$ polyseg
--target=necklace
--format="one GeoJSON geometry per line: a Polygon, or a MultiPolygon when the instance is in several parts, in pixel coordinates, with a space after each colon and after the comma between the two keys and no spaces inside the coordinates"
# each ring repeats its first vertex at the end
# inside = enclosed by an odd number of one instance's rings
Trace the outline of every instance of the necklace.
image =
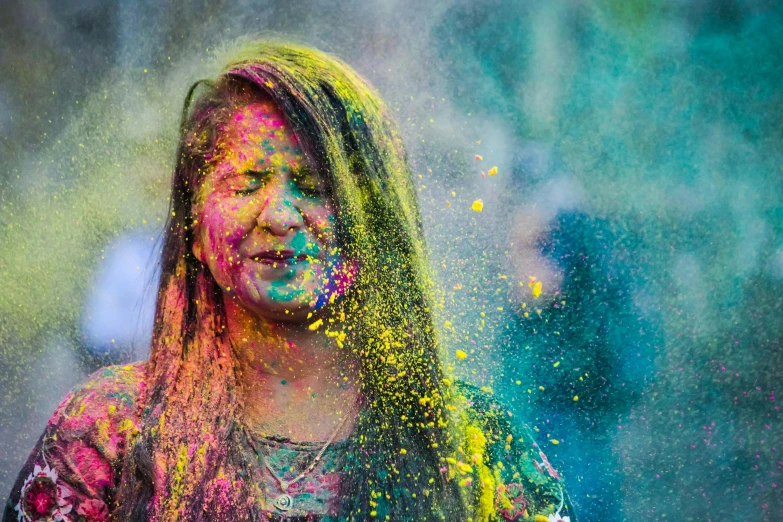
{"type": "Polygon", "coordinates": [[[312,461],[299,475],[290,480],[284,480],[278,476],[269,464],[264,451],[258,451],[251,437],[247,434],[253,448],[261,458],[266,468],[277,482],[281,493],[274,498],[272,502],[273,506],[282,511],[288,511],[293,508],[294,503],[294,499],[288,492],[289,488],[296,483],[304,478],[315,469],[323,455],[347,421],[350,415],[347,414],[343,419],[312,461]]]}

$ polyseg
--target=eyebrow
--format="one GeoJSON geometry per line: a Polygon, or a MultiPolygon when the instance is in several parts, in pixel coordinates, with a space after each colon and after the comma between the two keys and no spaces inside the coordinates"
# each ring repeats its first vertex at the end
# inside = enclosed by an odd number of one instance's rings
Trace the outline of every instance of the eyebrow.
{"type": "MultiPolygon", "coordinates": [[[[250,169],[226,174],[222,179],[227,179],[234,175],[254,177],[263,180],[275,174],[277,170],[272,168],[268,168],[260,170],[250,169]]],[[[311,175],[318,179],[320,184],[320,177],[316,175],[312,168],[306,164],[301,164],[295,168],[290,168],[289,172],[293,177],[297,177],[311,175]]]]}
{"type": "Polygon", "coordinates": [[[290,172],[294,175],[313,175],[317,177],[315,171],[309,165],[305,164],[301,164],[294,168],[290,168],[290,172]]]}
{"type": "Polygon", "coordinates": [[[253,176],[257,177],[262,178],[270,176],[274,174],[274,170],[270,169],[259,170],[255,170],[249,169],[251,170],[247,170],[237,173],[244,176],[253,176]]]}

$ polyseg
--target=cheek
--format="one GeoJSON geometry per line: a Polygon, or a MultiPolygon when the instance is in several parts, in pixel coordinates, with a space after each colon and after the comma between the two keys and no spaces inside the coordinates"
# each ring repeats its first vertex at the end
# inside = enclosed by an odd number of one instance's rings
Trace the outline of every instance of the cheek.
{"type": "Polygon", "coordinates": [[[229,206],[227,202],[208,201],[200,215],[199,221],[201,232],[200,236],[204,247],[207,253],[211,253],[213,257],[221,257],[225,254],[231,255],[232,251],[236,249],[241,241],[252,228],[252,224],[247,223],[248,219],[242,217],[248,213],[234,207],[229,206]]]}
{"type": "Polygon", "coordinates": [[[331,243],[334,239],[335,217],[331,210],[324,206],[315,206],[309,209],[310,225],[317,238],[319,236],[320,243],[326,244],[331,243]]]}

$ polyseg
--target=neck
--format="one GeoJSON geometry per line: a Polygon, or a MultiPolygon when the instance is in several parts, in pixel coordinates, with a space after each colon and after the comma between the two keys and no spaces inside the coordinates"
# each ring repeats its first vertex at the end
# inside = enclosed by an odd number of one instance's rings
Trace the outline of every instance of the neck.
{"type": "MultiPolygon", "coordinates": [[[[243,419],[250,429],[264,435],[277,435],[299,441],[328,439],[346,415],[352,414],[357,396],[354,374],[335,342],[321,332],[309,330],[306,323],[285,323],[268,320],[255,315],[231,298],[225,298],[225,307],[230,338],[238,360],[238,380],[244,404],[243,419]]],[[[347,422],[343,432],[350,428],[351,422],[347,422]]]]}
{"type": "Polygon", "coordinates": [[[295,381],[336,371],[338,367],[338,348],[321,332],[309,330],[306,324],[278,322],[258,317],[231,298],[227,298],[225,304],[227,323],[232,344],[238,357],[243,375],[240,380],[256,382],[259,378],[264,379],[295,381]]]}

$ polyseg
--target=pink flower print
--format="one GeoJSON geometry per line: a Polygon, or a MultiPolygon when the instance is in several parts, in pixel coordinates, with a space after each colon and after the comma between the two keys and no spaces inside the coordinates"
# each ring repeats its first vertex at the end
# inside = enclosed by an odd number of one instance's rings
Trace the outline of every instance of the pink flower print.
{"type": "Polygon", "coordinates": [[[511,505],[511,507],[504,507],[499,494],[496,500],[496,509],[508,520],[515,520],[523,517],[527,504],[526,499],[525,501],[523,487],[521,484],[513,483],[505,486],[505,494],[511,505]]]}
{"type": "Polygon", "coordinates": [[[82,502],[77,509],[76,513],[85,517],[88,522],[104,522],[108,517],[108,508],[104,501],[97,499],[89,499],[82,502]]]}
{"type": "Polygon", "coordinates": [[[56,495],[56,486],[52,481],[47,478],[36,478],[26,492],[24,498],[24,503],[26,511],[30,513],[36,518],[44,518],[49,516],[57,504],[56,495]]]}
{"type": "Polygon", "coordinates": [[[72,511],[72,506],[66,498],[72,495],[70,489],[63,485],[58,483],[58,476],[56,470],[51,468],[47,465],[43,468],[36,463],[33,471],[26,480],[22,488],[19,502],[15,508],[18,513],[17,522],[69,522],[69,518],[65,516],[72,511]]]}

